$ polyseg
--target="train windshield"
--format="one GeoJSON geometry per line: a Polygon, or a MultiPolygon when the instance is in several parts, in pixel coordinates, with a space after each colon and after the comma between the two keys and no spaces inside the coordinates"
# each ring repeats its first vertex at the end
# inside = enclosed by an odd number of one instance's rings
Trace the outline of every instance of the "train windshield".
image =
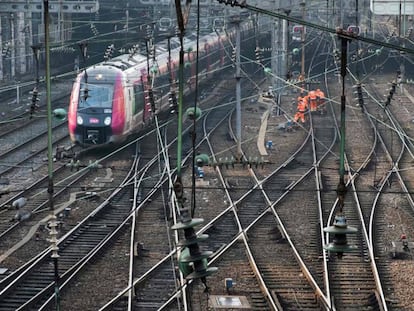
{"type": "Polygon", "coordinates": [[[109,84],[90,84],[82,83],[79,96],[79,108],[97,107],[100,108],[112,108],[113,92],[113,85],[109,84]]]}

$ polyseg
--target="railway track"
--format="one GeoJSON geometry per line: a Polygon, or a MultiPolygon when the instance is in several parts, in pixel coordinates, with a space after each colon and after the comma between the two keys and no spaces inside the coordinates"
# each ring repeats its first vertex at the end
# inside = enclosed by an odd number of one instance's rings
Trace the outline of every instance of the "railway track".
{"type": "MultiPolygon", "coordinates": [[[[407,169],[412,159],[412,145],[406,131],[395,116],[400,111],[392,107],[384,107],[383,101],[374,98],[381,98],[381,91],[374,87],[366,90],[373,95],[368,103],[367,108],[370,120],[377,130],[378,144],[378,152],[384,160],[376,165],[381,177],[375,184],[375,190],[372,195],[369,218],[369,231],[371,247],[378,258],[378,268],[384,288],[386,288],[385,295],[390,310],[404,308],[404,294],[393,276],[396,263],[393,257],[406,256],[402,247],[393,248],[392,243],[400,244],[400,235],[412,231],[413,207],[413,201],[410,192],[411,175],[407,169]]],[[[404,95],[400,94],[399,102],[404,95]]]]}
{"type": "MultiPolygon", "coordinates": [[[[128,244],[129,272],[119,272],[115,288],[102,300],[114,298],[103,307],[104,301],[96,302],[92,308],[106,310],[146,309],[151,310],[174,310],[191,307],[205,311],[211,304],[210,296],[221,295],[247,297],[252,310],[295,310],[299,309],[372,310],[402,309],[404,305],[394,297],[396,286],[392,271],[393,260],[390,255],[390,219],[400,218],[402,225],[398,230],[412,230],[409,224],[413,215],[410,185],[411,140],[390,114],[385,120],[384,108],[368,101],[365,114],[358,108],[348,109],[348,124],[357,125],[359,131],[346,145],[346,178],[348,189],[344,211],[349,225],[359,228],[357,234],[348,236],[348,243],[357,246],[357,253],[347,253],[341,258],[322,249],[331,238],[322,229],[331,224],[338,212],[336,188],[338,183],[338,127],[334,118],[339,114],[334,104],[328,115],[310,114],[309,125],[288,136],[297,138],[275,161],[262,165],[262,159],[250,157],[253,148],[249,147],[249,153],[237,164],[234,142],[227,126],[231,106],[212,109],[204,118],[204,133],[197,127],[196,151],[211,154],[211,165],[204,167],[204,178],[193,176],[191,135],[184,134],[185,171],[183,179],[187,196],[192,198],[185,205],[195,206],[194,216],[206,219],[197,234],[209,233],[210,238],[201,244],[203,248],[213,251],[208,265],[219,267],[219,271],[207,279],[207,286],[198,280],[188,281],[180,274],[178,257],[182,250],[178,241],[183,239],[182,232],[171,232],[170,227],[177,220],[172,185],[175,150],[171,144],[175,139],[169,130],[162,128],[155,136],[141,137],[140,160],[133,165],[133,172],[124,184],[125,196],[110,204],[122,211],[112,223],[112,213],[99,220],[85,220],[85,234],[76,238],[90,249],[110,233],[99,229],[108,225],[115,233],[113,238],[123,236],[117,243],[128,244]],[[234,288],[226,289],[222,281],[231,276],[236,282],[234,288]],[[390,202],[399,208],[389,212],[390,202]]],[[[45,292],[26,301],[28,308],[49,309],[53,303],[53,269],[49,258],[41,267],[46,271],[45,292]]],[[[62,283],[62,294],[78,275],[70,272],[75,266],[83,269],[87,263],[96,260],[96,254],[81,254],[85,259],[81,261],[62,260],[62,283]]],[[[11,304],[14,298],[6,298],[10,282],[1,282],[0,298],[11,304]]],[[[77,253],[62,240],[62,256],[77,257],[77,253]]],[[[93,218],[104,210],[104,203],[93,218]]],[[[26,291],[31,292],[30,286],[24,285],[26,291]]],[[[108,245],[116,243],[108,238],[108,245]]],[[[41,277],[33,272],[36,279],[41,277]]],[[[328,73],[333,68],[325,68],[328,73]]]]}
{"type": "MultiPolygon", "coordinates": [[[[58,243],[59,251],[59,265],[58,269],[59,281],[64,283],[74,276],[80,266],[84,265],[85,261],[89,261],[105,243],[112,241],[117,232],[125,226],[124,220],[130,213],[130,187],[123,171],[117,174],[112,175],[115,184],[119,184],[118,188],[99,206],[81,222],[60,239],[58,243]]],[[[40,306],[53,296],[54,286],[54,266],[50,257],[52,249],[48,248],[12,274],[1,281],[2,289],[0,293],[1,309],[6,310],[38,310],[40,306]]]]}

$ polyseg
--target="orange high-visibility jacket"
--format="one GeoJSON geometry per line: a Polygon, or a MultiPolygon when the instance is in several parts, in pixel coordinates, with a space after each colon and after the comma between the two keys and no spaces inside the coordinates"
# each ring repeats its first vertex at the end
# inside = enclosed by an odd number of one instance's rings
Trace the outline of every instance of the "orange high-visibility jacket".
{"type": "Polygon", "coordinates": [[[297,111],[300,112],[304,112],[302,113],[306,112],[307,107],[307,103],[305,99],[303,98],[301,98],[303,99],[298,102],[297,111]]]}

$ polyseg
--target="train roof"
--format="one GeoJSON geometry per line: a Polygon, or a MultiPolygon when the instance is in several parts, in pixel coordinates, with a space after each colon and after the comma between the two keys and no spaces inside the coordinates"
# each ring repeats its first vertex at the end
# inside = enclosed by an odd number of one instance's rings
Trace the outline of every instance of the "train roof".
{"type": "Polygon", "coordinates": [[[133,54],[135,55],[127,54],[122,54],[100,64],[100,65],[105,66],[112,66],[120,69],[121,70],[126,70],[132,67],[134,67],[142,63],[146,62],[146,57],[140,54],[133,54]]]}
{"type": "MultiPolygon", "coordinates": [[[[135,54],[124,54],[120,55],[91,67],[91,68],[95,68],[98,66],[114,67],[122,71],[126,71],[130,69],[138,70],[146,67],[147,57],[148,56],[137,53],[135,54]]],[[[163,62],[168,62],[168,40],[166,39],[155,44],[155,54],[156,58],[155,62],[161,62],[157,65],[162,65],[163,62]]],[[[211,45],[217,43],[217,38],[223,39],[229,33],[221,32],[214,32],[200,36],[200,50],[204,50],[204,45],[206,44],[211,45]]],[[[187,33],[183,39],[185,52],[195,52],[197,48],[197,35],[194,33],[187,33]]],[[[177,57],[180,47],[180,40],[176,37],[170,37],[171,55],[173,59],[177,57]]],[[[247,29],[252,25],[243,22],[241,26],[242,30],[247,29]]],[[[152,59],[149,60],[153,63],[152,59]]]]}

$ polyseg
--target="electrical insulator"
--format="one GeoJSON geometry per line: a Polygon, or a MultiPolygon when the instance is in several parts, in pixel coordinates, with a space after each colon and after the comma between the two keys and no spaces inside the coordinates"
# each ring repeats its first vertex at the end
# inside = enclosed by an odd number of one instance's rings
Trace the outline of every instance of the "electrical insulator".
{"type": "Polygon", "coordinates": [[[84,96],[85,100],[89,97],[88,92],[89,91],[88,88],[85,88],[84,91],[84,96]]]}
{"type": "Polygon", "coordinates": [[[339,50],[335,49],[333,52],[335,60],[338,61],[340,60],[340,54],[339,50]]]}
{"type": "Polygon", "coordinates": [[[396,84],[397,86],[396,82],[393,82],[390,90],[390,95],[393,95],[396,91],[396,84]]]}
{"type": "Polygon", "coordinates": [[[235,62],[236,60],[236,47],[233,47],[232,54],[232,61],[235,62]]]}
{"type": "Polygon", "coordinates": [[[147,25],[146,30],[146,35],[148,38],[153,36],[153,30],[151,26],[149,25],[147,25]]]}
{"type": "Polygon", "coordinates": [[[8,58],[11,56],[11,44],[10,42],[6,42],[3,47],[2,50],[2,55],[8,58]]]}
{"type": "Polygon", "coordinates": [[[235,0],[218,0],[219,3],[223,3],[227,5],[231,5],[232,7],[234,6],[238,6],[242,7],[246,5],[246,1],[244,0],[245,1],[240,1],[240,4],[239,1],[235,0]]]}
{"type": "Polygon", "coordinates": [[[390,104],[394,94],[396,90],[396,85],[398,84],[394,81],[393,83],[392,81],[392,85],[390,91],[389,89],[389,94],[387,95],[387,99],[385,103],[385,107],[386,106],[390,104]]]}
{"type": "Polygon", "coordinates": [[[402,74],[400,70],[398,70],[397,73],[397,82],[399,85],[402,81],[402,74]]]}
{"type": "Polygon", "coordinates": [[[98,36],[99,34],[99,33],[95,25],[93,24],[90,25],[91,30],[94,35],[94,36],[98,36]]]}
{"type": "Polygon", "coordinates": [[[109,45],[107,48],[106,48],[104,57],[105,61],[107,61],[112,58],[114,50],[115,50],[114,44],[109,45]]]}
{"type": "Polygon", "coordinates": [[[169,104],[170,113],[178,113],[178,104],[176,95],[174,91],[171,91],[169,95],[169,100],[168,98],[169,104]]]}
{"type": "Polygon", "coordinates": [[[359,82],[356,86],[357,90],[357,95],[358,105],[362,108],[360,109],[364,110],[364,102],[362,90],[362,87],[360,83],[359,82]]]}
{"type": "Polygon", "coordinates": [[[258,47],[256,47],[255,51],[256,61],[261,62],[262,60],[262,50],[258,47]]]}
{"type": "Polygon", "coordinates": [[[212,255],[212,251],[201,251],[198,243],[207,239],[208,235],[205,234],[197,235],[194,229],[195,226],[202,224],[204,220],[200,218],[191,218],[188,211],[183,209],[181,212],[181,221],[171,227],[172,230],[184,230],[185,240],[180,241],[179,245],[183,247],[179,259],[179,268],[186,279],[200,279],[205,284],[207,290],[206,277],[216,272],[218,268],[212,267],[208,267],[208,258],[212,255]]]}
{"type": "Polygon", "coordinates": [[[413,27],[410,27],[407,32],[407,37],[410,38],[413,33],[413,27]]]}
{"type": "Polygon", "coordinates": [[[151,107],[151,111],[154,112],[155,112],[155,100],[153,91],[151,88],[145,91],[146,94],[145,98],[147,102],[148,103],[149,103],[151,107]]]}
{"type": "Polygon", "coordinates": [[[39,95],[37,87],[35,87],[32,92],[32,102],[30,108],[30,117],[31,119],[33,115],[39,107],[38,102],[40,99],[39,100],[38,95],[39,95]]]}
{"type": "Polygon", "coordinates": [[[129,56],[131,58],[135,55],[139,53],[140,50],[140,46],[137,44],[136,44],[132,46],[133,47],[128,50],[129,56]]]}
{"type": "Polygon", "coordinates": [[[323,247],[326,250],[330,252],[337,253],[338,258],[342,258],[343,254],[346,252],[355,252],[359,249],[354,245],[348,244],[347,239],[347,234],[353,234],[357,233],[357,229],[353,227],[347,225],[346,217],[342,215],[335,216],[333,225],[329,227],[324,228],[323,231],[332,235],[333,235],[333,239],[331,243],[328,244],[323,247]]]}

